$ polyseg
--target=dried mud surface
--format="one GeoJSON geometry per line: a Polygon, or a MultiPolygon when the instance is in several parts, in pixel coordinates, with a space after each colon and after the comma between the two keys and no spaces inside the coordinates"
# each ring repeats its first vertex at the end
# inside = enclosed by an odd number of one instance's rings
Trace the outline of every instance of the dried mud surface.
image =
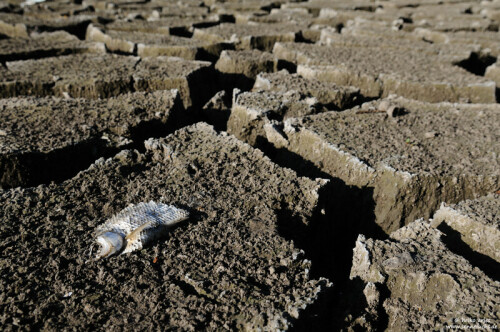
{"type": "Polygon", "coordinates": [[[467,0],[308,1],[274,0],[124,0],[46,1],[0,0],[0,330],[5,331],[27,330],[250,331],[410,331],[470,329],[497,330],[500,325],[500,170],[500,75],[500,1],[467,0]],[[96,260],[96,227],[131,204],[152,200],[174,205],[190,212],[189,219],[169,229],[168,235],[137,252],[96,260]]]}
{"type": "Polygon", "coordinates": [[[292,171],[278,168],[271,172],[274,165],[259,152],[229,136],[216,134],[208,125],[201,124],[181,130],[165,139],[148,141],[147,153],[125,150],[112,159],[101,159],[88,170],[59,185],[4,191],[1,195],[2,207],[1,245],[2,250],[1,319],[4,326],[28,326],[39,329],[61,330],[68,327],[103,330],[117,328],[145,330],[171,328],[191,330],[225,328],[231,329],[284,328],[297,317],[302,308],[310,304],[329,283],[310,279],[307,272],[310,266],[302,251],[277,233],[278,211],[283,207],[292,217],[305,222],[310,219],[317,202],[318,183],[304,178],[297,178],[292,171]],[[167,239],[141,252],[100,261],[92,260],[93,234],[94,228],[132,202],[159,200],[187,208],[191,213],[190,219],[172,231],[167,239]],[[245,200],[238,199],[244,193],[245,200]]]}
{"type": "MultiPolygon", "coordinates": [[[[303,119],[304,126],[332,144],[339,145],[342,150],[354,155],[371,167],[377,167],[380,163],[400,171],[414,173],[426,172],[431,173],[437,172],[441,175],[452,174],[498,174],[500,160],[496,156],[500,154],[499,135],[495,127],[500,121],[499,106],[485,106],[481,108],[450,104],[437,106],[401,101],[392,102],[404,109],[403,114],[393,118],[384,113],[364,113],[359,109],[354,109],[347,112],[328,113],[309,118],[303,119]]],[[[378,108],[376,103],[373,107],[378,108]]]]}

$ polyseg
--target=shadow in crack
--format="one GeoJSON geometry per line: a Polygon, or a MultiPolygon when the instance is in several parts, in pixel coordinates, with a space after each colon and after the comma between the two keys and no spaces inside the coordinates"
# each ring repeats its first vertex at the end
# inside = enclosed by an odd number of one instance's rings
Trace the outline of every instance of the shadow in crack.
{"type": "Polygon", "coordinates": [[[47,152],[30,152],[4,155],[0,155],[0,188],[30,187],[54,182],[58,183],[73,177],[79,172],[86,169],[100,157],[108,158],[125,149],[136,149],[143,151],[144,147],[143,141],[151,137],[164,137],[183,126],[189,121],[184,112],[174,112],[167,123],[158,119],[143,121],[130,129],[130,143],[120,146],[109,145],[108,141],[101,138],[102,133],[98,133],[88,140],[47,152]]]}
{"type": "Polygon", "coordinates": [[[331,288],[322,292],[314,303],[308,306],[307,308],[300,312],[299,317],[288,331],[294,332],[305,331],[330,331],[336,329],[332,329],[331,309],[333,304],[334,294],[333,290],[331,288]]]}
{"type": "Polygon", "coordinates": [[[196,56],[195,60],[208,61],[213,63],[214,65],[218,60],[219,58],[221,53],[225,50],[234,50],[235,48],[233,44],[231,43],[222,43],[220,44],[212,46],[201,49],[200,49],[196,56]]]}
{"type": "Polygon", "coordinates": [[[487,67],[496,62],[496,58],[492,56],[488,55],[482,55],[475,52],[472,52],[469,58],[465,60],[456,63],[454,64],[464,69],[473,74],[480,76],[484,76],[487,67]]]}
{"type": "Polygon", "coordinates": [[[284,69],[285,69],[290,73],[296,73],[297,67],[298,66],[294,63],[286,60],[280,59],[279,58],[277,65],[277,69],[278,71],[284,69]]]}
{"type": "Polygon", "coordinates": [[[466,243],[461,239],[461,234],[452,228],[443,221],[437,228],[446,235],[442,239],[443,243],[454,253],[463,257],[473,266],[478,268],[484,272],[489,277],[494,280],[500,281],[500,263],[499,263],[490,257],[475,251],[466,243]]]}
{"type": "Polygon", "coordinates": [[[254,86],[255,79],[246,76],[242,74],[232,73],[225,73],[219,72],[218,77],[220,89],[227,91],[231,95],[234,88],[237,88],[243,91],[249,91],[254,86]]]}
{"type": "Polygon", "coordinates": [[[249,91],[253,87],[255,80],[242,74],[234,73],[225,73],[216,71],[216,80],[212,83],[217,90],[216,92],[213,87],[211,91],[212,94],[203,107],[198,107],[201,120],[202,120],[212,125],[217,131],[227,131],[227,124],[231,113],[233,90],[236,88],[242,91],[249,91]]]}
{"type": "Polygon", "coordinates": [[[109,157],[120,151],[116,148],[111,148],[107,147],[106,141],[100,138],[96,138],[77,144],[60,149],[53,150],[47,153],[37,152],[31,152],[0,156],[0,186],[3,188],[9,188],[21,186],[26,187],[47,183],[52,181],[59,182],[74,176],[81,170],[86,168],[96,160],[101,157],[109,157]]]}
{"type": "Polygon", "coordinates": [[[218,71],[215,70],[213,66],[208,66],[210,67],[205,67],[191,74],[190,74],[188,82],[189,88],[189,93],[192,99],[192,104],[191,108],[200,110],[212,96],[217,92],[223,89],[222,86],[223,82],[220,81],[218,76],[218,71]]]}
{"type": "Polygon", "coordinates": [[[210,99],[203,107],[201,111],[201,119],[206,122],[214,126],[215,129],[219,131],[227,131],[227,123],[229,119],[231,111],[232,105],[232,94],[225,91],[221,90],[210,99]]]}
{"type": "Polygon", "coordinates": [[[293,169],[301,176],[312,178],[323,178],[331,180],[319,193],[320,201],[313,217],[307,225],[299,220],[294,220],[293,216],[283,208],[278,215],[278,232],[284,237],[295,242],[297,247],[302,248],[312,263],[310,274],[312,278],[325,277],[334,282],[334,289],[328,296],[320,301],[328,308],[325,312],[321,306],[311,310],[300,318],[297,326],[315,326],[319,328],[338,329],[338,325],[343,319],[333,318],[333,308],[345,307],[345,302],[358,301],[357,297],[350,295],[346,297],[340,293],[352,287],[352,282],[349,278],[352,261],[353,250],[358,235],[363,234],[369,238],[382,239],[387,239],[387,235],[375,222],[373,192],[373,188],[367,187],[362,188],[348,185],[340,179],[335,178],[324,172],[311,162],[294,153],[284,149],[274,150],[270,147],[266,146],[267,155],[275,162],[281,166],[293,169]]]}
{"type": "Polygon", "coordinates": [[[271,160],[281,166],[292,169],[300,176],[311,178],[323,178],[331,181],[320,192],[320,202],[313,218],[307,226],[298,226],[291,222],[291,216],[282,216],[285,222],[279,224],[279,229],[284,237],[288,237],[307,252],[313,261],[313,277],[326,277],[333,281],[347,280],[351,264],[352,252],[358,235],[362,234],[370,238],[384,240],[388,238],[387,234],[375,223],[375,203],[373,199],[374,187],[360,187],[348,185],[342,180],[331,176],[320,169],[313,163],[296,154],[285,149],[274,149],[271,145],[261,146],[271,160]]]}
{"type": "Polygon", "coordinates": [[[336,300],[332,309],[333,323],[335,330],[364,331],[368,330],[383,331],[387,329],[389,321],[389,317],[383,306],[384,301],[390,297],[390,292],[385,284],[379,284],[373,285],[378,292],[378,299],[369,304],[364,292],[368,284],[358,277],[348,281],[344,288],[337,288],[334,295],[336,300]]]}

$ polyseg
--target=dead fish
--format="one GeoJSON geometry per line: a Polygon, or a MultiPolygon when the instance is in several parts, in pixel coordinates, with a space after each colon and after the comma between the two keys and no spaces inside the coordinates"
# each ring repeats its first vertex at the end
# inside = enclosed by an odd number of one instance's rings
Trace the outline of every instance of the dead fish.
{"type": "Polygon", "coordinates": [[[127,207],[101,225],[96,228],[96,241],[100,245],[100,249],[96,257],[98,259],[111,256],[111,255],[128,253],[142,248],[147,244],[165,235],[168,231],[168,227],[186,219],[190,216],[188,212],[170,205],[151,201],[147,203],[143,202],[136,204],[132,204],[127,207]]]}

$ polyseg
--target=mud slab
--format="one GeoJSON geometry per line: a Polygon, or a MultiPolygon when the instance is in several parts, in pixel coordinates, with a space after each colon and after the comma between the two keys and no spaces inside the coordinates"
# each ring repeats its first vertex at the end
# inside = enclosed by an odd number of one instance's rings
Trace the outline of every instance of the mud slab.
{"type": "Polygon", "coordinates": [[[285,70],[274,73],[260,73],[257,77],[252,91],[266,90],[284,93],[292,90],[308,96],[316,98],[319,103],[331,109],[341,110],[346,109],[351,106],[356,102],[360,100],[359,89],[352,87],[338,86],[333,83],[323,82],[313,79],[306,79],[296,74],[291,74],[285,70]]]}
{"type": "Polygon", "coordinates": [[[230,74],[242,75],[249,79],[255,80],[255,79],[259,73],[273,72],[277,70],[278,63],[277,58],[270,53],[257,50],[247,50],[233,51],[230,50],[222,52],[215,66],[218,71],[223,73],[230,74]]]}
{"type": "Polygon", "coordinates": [[[230,44],[205,42],[188,38],[153,33],[149,33],[130,31],[123,31],[109,30],[103,31],[89,24],[86,36],[87,40],[104,43],[109,51],[114,52],[119,52],[143,57],[150,56],[171,56],[180,57],[189,60],[205,59],[209,58],[216,59],[224,49],[234,47],[230,44]]]}
{"type": "Polygon", "coordinates": [[[497,62],[486,68],[485,77],[494,81],[495,81],[498,90],[499,88],[500,90],[500,67],[498,62],[497,62]]]}
{"type": "Polygon", "coordinates": [[[500,41],[498,41],[498,33],[490,31],[488,32],[469,32],[445,33],[439,32],[426,28],[417,28],[412,33],[423,38],[423,40],[429,41],[433,43],[444,44],[450,44],[469,45],[473,44],[480,45],[482,50],[494,57],[498,57],[500,54],[500,41]]]}
{"type": "MultiPolygon", "coordinates": [[[[306,10],[302,9],[273,8],[269,14],[265,15],[254,14],[252,15],[248,15],[243,22],[243,18],[241,23],[274,24],[295,24],[303,27],[296,39],[296,40],[312,42],[317,42],[319,39],[321,31],[319,26],[315,23],[315,19],[306,10]]],[[[237,20],[238,16],[236,16],[237,20]]]]}
{"type": "Polygon", "coordinates": [[[194,29],[193,38],[199,39],[212,42],[234,42],[238,49],[257,49],[267,51],[271,51],[276,42],[294,42],[303,27],[292,24],[234,24],[224,23],[216,26],[204,29],[194,29]]]}
{"type": "Polygon", "coordinates": [[[478,325],[490,330],[500,319],[498,315],[500,288],[500,282],[493,280],[469,261],[449,250],[443,242],[444,235],[423,220],[414,222],[392,234],[391,239],[385,241],[366,239],[363,235],[359,236],[354,250],[353,265],[350,278],[359,278],[365,283],[364,295],[367,305],[365,314],[353,320],[352,325],[371,330],[382,320],[386,320],[384,329],[396,331],[447,329],[462,325],[469,326],[478,325]],[[376,315],[377,310],[386,316],[376,315]]]}
{"type": "Polygon", "coordinates": [[[299,43],[277,43],[272,51],[278,58],[298,64],[297,73],[307,78],[313,78],[342,85],[352,85],[358,87],[363,95],[369,97],[384,97],[394,93],[409,98],[432,102],[448,101],[453,102],[464,101],[478,103],[492,103],[496,102],[494,82],[474,75],[457,66],[441,61],[438,56],[423,52],[382,47],[356,47],[324,46],[299,43]]]}
{"type": "Polygon", "coordinates": [[[482,14],[490,19],[500,25],[500,10],[497,6],[496,9],[494,5],[493,4],[493,8],[480,8],[480,11],[482,14]]]}
{"type": "Polygon", "coordinates": [[[452,0],[443,1],[435,0],[424,0],[420,1],[412,0],[393,0],[395,1],[388,2],[384,4],[384,8],[391,8],[395,9],[412,11],[416,9],[423,8],[432,8],[436,9],[438,5],[442,4],[449,5],[462,2],[460,0],[456,1],[452,0]]]}
{"type": "Polygon", "coordinates": [[[434,31],[449,32],[472,31],[470,32],[479,31],[498,31],[498,23],[491,20],[480,15],[470,14],[454,15],[450,13],[446,15],[436,15],[435,8],[430,7],[430,13],[422,12],[415,12],[412,16],[416,26],[431,27],[434,31]]]}
{"type": "Polygon", "coordinates": [[[213,95],[218,90],[216,76],[215,72],[211,63],[204,61],[190,61],[179,58],[158,56],[159,57],[149,57],[143,58],[135,68],[132,76],[133,82],[133,86],[136,91],[147,91],[171,89],[178,89],[185,108],[194,107],[200,107],[206,103],[213,95]]]}
{"type": "Polygon", "coordinates": [[[49,16],[56,14],[65,17],[80,15],[91,15],[95,12],[95,8],[84,4],[78,4],[74,2],[57,1],[50,2],[44,1],[37,4],[29,5],[25,4],[22,8],[22,13],[27,16],[41,17],[45,16],[49,16]]]}
{"type": "Polygon", "coordinates": [[[326,8],[340,12],[345,11],[361,11],[374,12],[379,5],[368,1],[334,1],[336,2],[327,1],[321,0],[323,1],[314,0],[316,1],[312,1],[293,3],[288,3],[282,6],[282,8],[288,8],[286,9],[297,8],[305,8],[309,12],[315,16],[318,16],[321,10],[326,8]]]}
{"type": "Polygon", "coordinates": [[[328,112],[304,118],[288,119],[280,126],[271,124],[265,125],[267,139],[277,147],[285,149],[313,163],[321,170],[344,181],[349,185],[372,188],[376,222],[385,232],[389,233],[418,218],[430,218],[442,202],[456,203],[462,200],[479,197],[500,187],[498,136],[495,129],[500,122],[498,105],[478,105],[442,103],[432,104],[399,98],[368,103],[345,112],[328,112]]]}
{"type": "MultiPolygon", "coordinates": [[[[19,8],[15,6],[15,3],[8,1],[1,1],[0,4],[0,12],[9,13],[19,12],[19,8]]],[[[20,0],[19,2],[21,2],[20,0]]]]}
{"type": "Polygon", "coordinates": [[[319,113],[323,110],[315,98],[305,97],[296,91],[291,91],[287,93],[265,92],[241,92],[235,88],[233,95],[233,100],[231,112],[227,125],[227,132],[254,146],[259,146],[263,144],[266,139],[265,137],[264,126],[274,120],[281,120],[291,117],[299,117],[307,115],[319,113]]]}
{"type": "Polygon", "coordinates": [[[326,7],[321,7],[316,18],[314,20],[315,24],[325,27],[340,27],[343,29],[350,26],[354,21],[365,21],[370,22],[373,24],[377,24],[391,27],[394,26],[403,30],[411,30],[413,29],[412,25],[411,14],[399,12],[396,10],[381,9],[379,8],[374,12],[359,10],[351,11],[353,10],[341,11],[326,7]]]}
{"type": "Polygon", "coordinates": [[[469,60],[473,54],[478,54],[484,49],[481,45],[475,42],[458,44],[450,43],[440,43],[434,44],[425,39],[414,31],[410,32],[394,30],[392,26],[385,25],[380,26],[379,22],[356,20],[349,25],[343,28],[341,34],[329,29],[322,29],[320,40],[322,44],[332,47],[372,47],[383,48],[390,52],[394,50],[401,52],[417,53],[423,56],[429,56],[430,61],[442,62],[446,64],[457,65],[461,62],[469,60]]]}
{"type": "Polygon", "coordinates": [[[254,146],[264,148],[267,142],[264,126],[273,122],[295,117],[301,117],[327,111],[328,107],[338,109],[351,105],[358,98],[358,89],[346,87],[339,87],[331,83],[324,83],[313,80],[307,80],[295,74],[289,74],[286,70],[271,74],[260,73],[256,81],[252,92],[242,92],[235,89],[233,93],[233,99],[231,111],[227,124],[227,131],[242,140],[254,146]]]}
{"type": "Polygon", "coordinates": [[[500,206],[496,196],[500,187],[499,87],[498,70],[500,10],[499,0],[335,0],[66,0],[62,1],[0,0],[0,99],[0,282],[0,325],[3,330],[178,330],[405,331],[463,329],[449,324],[500,324],[498,234],[496,211],[500,206]],[[189,210],[192,217],[158,242],[138,252],[96,262],[95,227],[130,204],[148,200],[163,201],[189,210]],[[356,259],[369,252],[369,271],[356,259]],[[422,216],[426,223],[402,228],[422,216]],[[353,254],[359,234],[363,248],[353,254]]]}
{"type": "Polygon", "coordinates": [[[499,215],[500,195],[496,194],[492,194],[473,200],[468,200],[456,204],[448,205],[443,203],[440,208],[434,215],[432,225],[439,228],[441,224],[445,224],[454,230],[459,233],[461,240],[467,244],[472,250],[488,256],[500,263],[500,220],[499,215]]]}
{"type": "Polygon", "coordinates": [[[64,92],[73,97],[94,98],[115,96],[121,93],[129,92],[132,81],[130,75],[139,59],[134,57],[128,57],[112,55],[89,55],[81,54],[47,58],[46,59],[7,62],[8,74],[2,77],[1,87],[2,97],[11,97],[21,95],[33,95],[37,96],[52,95],[62,96],[64,92]]]}
{"type": "Polygon", "coordinates": [[[189,61],[178,58],[170,58],[160,57],[141,60],[137,57],[114,55],[90,55],[82,54],[23,61],[7,62],[8,70],[0,84],[1,97],[11,97],[21,95],[34,95],[39,96],[50,95],[89,98],[106,98],[133,91],[147,91],[171,89],[178,89],[184,104],[186,108],[198,102],[203,104],[209,97],[203,101],[203,97],[211,91],[206,86],[206,82],[198,80],[198,76],[210,77],[213,72],[209,62],[189,61]],[[198,88],[202,89],[195,92],[198,88]]]}
{"type": "Polygon", "coordinates": [[[60,181],[75,175],[79,171],[85,168],[101,156],[108,156],[121,149],[142,143],[145,138],[153,136],[163,136],[189,122],[189,116],[183,110],[182,103],[177,90],[148,93],[140,92],[122,95],[116,98],[92,100],[80,99],[61,99],[52,97],[38,98],[23,98],[0,99],[0,187],[32,186],[53,181],[60,181]]]}
{"type": "Polygon", "coordinates": [[[98,4],[99,7],[108,12],[114,12],[120,14],[126,14],[125,18],[136,17],[143,17],[147,19],[154,19],[166,17],[184,17],[189,18],[193,17],[198,18],[208,15],[210,11],[208,7],[202,5],[203,3],[190,4],[185,2],[170,2],[160,1],[136,2],[118,3],[114,1],[113,2],[105,3],[106,5],[98,4]]]}
{"type": "Polygon", "coordinates": [[[58,32],[34,34],[29,38],[12,38],[0,40],[0,62],[4,63],[10,61],[22,60],[80,53],[104,53],[105,49],[101,43],[93,43],[83,42],[74,36],[64,31],[56,31],[58,32]]]}
{"type": "Polygon", "coordinates": [[[34,32],[49,32],[59,30],[64,30],[78,36],[84,36],[86,28],[91,21],[92,17],[81,15],[66,17],[56,14],[46,13],[40,17],[14,14],[0,13],[0,34],[6,35],[10,37],[28,37],[29,33],[34,32]]]}
{"type": "Polygon", "coordinates": [[[430,58],[446,64],[460,67],[475,75],[484,76],[486,67],[495,62],[500,44],[497,40],[497,33],[477,33],[473,32],[453,33],[441,33],[429,29],[417,28],[410,32],[395,30],[393,26],[377,26],[378,22],[357,20],[343,29],[341,35],[331,29],[325,29],[321,30],[320,42],[331,47],[341,46],[346,47],[382,47],[388,50],[396,49],[402,52],[425,54],[430,56],[430,58]]]}
{"type": "Polygon", "coordinates": [[[189,7],[177,6],[162,6],[160,14],[160,17],[201,17],[209,15],[210,11],[209,7],[196,6],[198,7],[191,6],[189,7]]]}
{"type": "Polygon", "coordinates": [[[250,22],[263,23],[275,23],[290,24],[288,23],[304,24],[304,22],[313,22],[313,16],[305,10],[297,9],[291,9],[273,8],[268,15],[251,15],[246,19],[250,22]]]}
{"type": "Polygon", "coordinates": [[[3,253],[0,308],[2,325],[9,330],[17,325],[43,329],[130,329],[147,330],[156,329],[209,330],[228,329],[285,329],[290,327],[301,315],[331,284],[325,280],[312,280],[308,275],[310,264],[299,249],[279,234],[280,228],[292,222],[308,223],[319,206],[319,192],[326,182],[300,178],[293,172],[275,165],[259,151],[225,134],[218,134],[209,126],[202,123],[180,130],[164,139],[147,140],[145,153],[125,150],[109,160],[101,159],[76,177],[61,184],[0,192],[1,211],[0,244],[3,253]],[[165,202],[189,209],[191,218],[172,230],[167,238],[143,250],[95,262],[89,258],[96,227],[131,203],[146,202],[151,200],[165,202]]]}
{"type": "Polygon", "coordinates": [[[219,13],[237,13],[235,14],[247,13],[268,14],[271,9],[279,6],[279,4],[287,1],[257,0],[251,0],[247,1],[223,1],[225,2],[213,1],[210,5],[211,11],[219,13]]]}
{"type": "MultiPolygon", "coordinates": [[[[417,28],[428,28],[440,32],[460,32],[465,31],[476,32],[498,31],[498,24],[481,14],[477,13],[464,13],[470,10],[472,3],[465,3],[461,4],[441,4],[438,6],[421,6],[418,8],[412,8],[396,10],[392,9],[379,9],[377,13],[369,15],[366,14],[357,16],[355,11],[352,15],[354,20],[361,18],[371,21],[379,16],[392,15],[394,20],[387,23],[393,23],[395,28],[401,28],[403,25],[405,30],[411,30],[417,28]],[[400,18],[404,18],[403,22],[399,21],[400,18]]],[[[343,11],[341,15],[347,15],[343,11]]]]}
{"type": "Polygon", "coordinates": [[[201,27],[209,27],[220,23],[220,18],[216,16],[214,17],[203,18],[189,17],[174,17],[164,17],[151,20],[135,20],[131,21],[121,20],[117,20],[106,25],[106,29],[122,31],[132,31],[150,33],[158,33],[170,35],[191,35],[192,28],[201,27]]]}

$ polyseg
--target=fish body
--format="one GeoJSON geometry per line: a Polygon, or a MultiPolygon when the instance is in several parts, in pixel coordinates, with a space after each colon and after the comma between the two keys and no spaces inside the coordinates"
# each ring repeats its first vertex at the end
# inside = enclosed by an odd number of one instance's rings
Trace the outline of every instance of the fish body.
{"type": "Polygon", "coordinates": [[[110,256],[116,254],[128,253],[142,248],[147,244],[165,235],[168,231],[168,227],[187,219],[190,214],[186,211],[170,205],[151,201],[147,203],[143,202],[136,204],[132,204],[127,207],[101,225],[97,227],[96,232],[97,237],[95,241],[100,245],[100,249],[96,257],[98,259],[110,256]]]}

